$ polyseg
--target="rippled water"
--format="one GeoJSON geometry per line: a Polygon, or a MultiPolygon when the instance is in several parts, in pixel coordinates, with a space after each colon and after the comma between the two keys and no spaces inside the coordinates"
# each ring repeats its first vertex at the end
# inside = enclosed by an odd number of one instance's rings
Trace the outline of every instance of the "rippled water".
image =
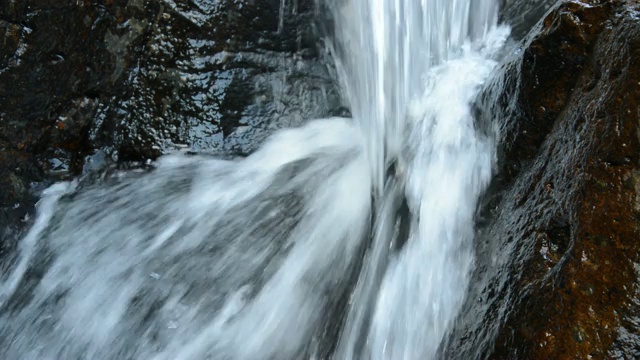
{"type": "Polygon", "coordinates": [[[419,1],[358,0],[331,4],[336,27],[333,51],[346,98],[351,105],[353,119],[336,118],[312,121],[301,127],[278,132],[249,157],[230,161],[175,153],[161,158],[150,173],[121,173],[99,185],[60,183],[47,190],[40,202],[35,225],[20,244],[20,256],[0,285],[0,352],[7,359],[145,358],[154,359],[291,359],[312,356],[329,341],[335,359],[407,359],[434,358],[463,302],[473,263],[473,221],[477,200],[491,178],[495,147],[492,138],[475,124],[473,101],[496,65],[496,56],[508,36],[508,28],[497,26],[497,0],[419,1]]]}

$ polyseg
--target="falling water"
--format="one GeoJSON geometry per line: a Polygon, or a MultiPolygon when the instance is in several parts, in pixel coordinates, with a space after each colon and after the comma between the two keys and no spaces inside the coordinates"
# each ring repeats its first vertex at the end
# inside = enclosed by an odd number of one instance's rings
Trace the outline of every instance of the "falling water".
{"type": "Polygon", "coordinates": [[[415,359],[434,358],[462,303],[472,267],[473,218],[477,199],[490,179],[494,155],[492,137],[474,124],[472,103],[496,64],[496,57],[508,34],[507,28],[497,26],[497,0],[338,0],[332,5],[337,26],[334,52],[344,91],[352,109],[353,119],[324,119],[274,134],[260,149],[245,159],[225,160],[175,154],[161,158],[151,173],[122,173],[99,185],[59,183],[44,193],[33,228],[21,242],[17,260],[0,285],[0,354],[5,359],[294,359],[312,355],[317,333],[340,308],[344,314],[334,352],[334,359],[415,359]],[[348,305],[340,307],[343,296],[349,297],[348,305]]]}
{"type": "Polygon", "coordinates": [[[471,105],[481,86],[496,64],[492,57],[500,48],[508,35],[508,28],[496,27],[497,5],[495,0],[459,1],[407,1],[370,0],[349,2],[336,8],[339,70],[356,120],[367,135],[366,142],[375,194],[384,189],[385,169],[394,161],[396,176],[403,184],[411,219],[406,245],[399,251],[387,255],[394,212],[380,211],[375,228],[374,243],[352,298],[346,325],[339,343],[337,358],[400,359],[432,358],[461,306],[473,261],[471,246],[476,200],[490,179],[494,144],[474,124],[471,105]]]}

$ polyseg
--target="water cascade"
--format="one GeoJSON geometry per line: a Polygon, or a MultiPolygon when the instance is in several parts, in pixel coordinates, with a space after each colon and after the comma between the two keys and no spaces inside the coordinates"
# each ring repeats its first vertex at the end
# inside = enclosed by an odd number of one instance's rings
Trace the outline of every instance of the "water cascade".
{"type": "Polygon", "coordinates": [[[493,135],[475,124],[473,102],[497,63],[497,55],[509,34],[508,28],[497,25],[497,0],[331,0],[336,29],[332,49],[345,96],[351,105],[352,119],[335,118],[311,121],[301,127],[278,132],[247,158],[226,160],[176,153],[159,158],[151,172],[122,172],[98,184],[58,183],[43,193],[34,226],[21,242],[18,256],[0,284],[0,354],[7,359],[293,359],[312,356],[328,316],[341,316],[332,325],[339,328],[332,349],[334,359],[413,359],[434,358],[463,301],[473,265],[473,221],[477,200],[491,178],[495,147],[493,135]]]}

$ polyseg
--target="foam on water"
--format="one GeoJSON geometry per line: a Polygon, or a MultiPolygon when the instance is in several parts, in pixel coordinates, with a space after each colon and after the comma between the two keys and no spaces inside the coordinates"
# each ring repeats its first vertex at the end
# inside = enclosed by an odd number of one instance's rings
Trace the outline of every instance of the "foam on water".
{"type": "Polygon", "coordinates": [[[336,25],[335,59],[354,118],[315,120],[300,128],[280,131],[249,157],[232,161],[176,154],[163,157],[149,174],[128,173],[102,184],[78,189],[72,184],[57,184],[42,196],[35,225],[21,242],[19,256],[10,272],[0,280],[0,355],[6,359],[113,358],[192,359],[296,359],[310,354],[315,341],[338,308],[346,320],[334,319],[333,324],[342,324],[336,344],[334,359],[407,359],[434,358],[463,301],[473,263],[473,220],[477,199],[490,180],[495,148],[492,137],[476,127],[472,103],[496,64],[496,56],[508,35],[508,29],[496,25],[496,0],[355,0],[333,4],[336,25]]]}
{"type": "MultiPolygon", "coordinates": [[[[337,358],[404,359],[432,358],[461,306],[472,266],[473,219],[477,199],[490,180],[495,148],[491,136],[486,136],[476,128],[471,105],[496,63],[494,58],[510,33],[507,27],[497,27],[497,2],[492,0],[468,1],[406,1],[370,0],[348,2],[334,8],[337,21],[337,63],[354,116],[367,136],[366,149],[375,192],[384,188],[386,166],[395,161],[397,175],[404,184],[404,192],[412,219],[406,245],[401,251],[381,256],[379,248],[387,247],[392,236],[377,236],[369,258],[366,263],[353,296],[346,325],[339,343],[337,358]],[[363,289],[376,289],[376,300],[370,300],[371,292],[363,289]]],[[[376,234],[388,233],[395,213],[381,211],[376,224],[376,234]]]]}

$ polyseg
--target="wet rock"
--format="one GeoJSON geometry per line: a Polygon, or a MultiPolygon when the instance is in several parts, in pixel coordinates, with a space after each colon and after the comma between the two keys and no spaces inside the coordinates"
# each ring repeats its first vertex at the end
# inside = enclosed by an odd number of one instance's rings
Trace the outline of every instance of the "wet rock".
{"type": "Polygon", "coordinates": [[[530,30],[558,0],[501,0],[501,6],[500,17],[501,21],[509,23],[512,28],[512,36],[519,40],[525,37],[530,30]]]}
{"type": "Polygon", "coordinates": [[[220,2],[196,1],[190,5],[169,1],[161,3],[150,19],[129,18],[124,20],[122,31],[109,37],[109,48],[115,56],[128,50],[137,61],[126,75],[124,94],[101,104],[90,132],[91,141],[122,160],[153,158],[165,152],[186,147],[193,151],[230,152],[244,154],[252,151],[270,133],[279,128],[298,125],[307,119],[327,116],[341,106],[336,84],[321,60],[312,25],[313,1],[285,1],[283,8],[280,1],[226,1],[220,2]],[[142,45],[132,48],[127,42],[138,37],[143,39],[142,45]]]}
{"type": "Polygon", "coordinates": [[[515,51],[503,83],[507,103],[515,104],[505,124],[507,134],[502,140],[501,173],[495,180],[502,191],[491,194],[484,211],[488,219],[479,230],[478,264],[469,298],[452,339],[445,350],[446,358],[537,359],[574,358],[579,359],[636,358],[640,356],[639,298],[640,270],[640,214],[638,204],[637,174],[640,169],[640,39],[639,4],[634,1],[567,1],[557,6],[515,51]]]}
{"type": "Polygon", "coordinates": [[[1,224],[13,224],[25,216],[33,203],[32,188],[38,183],[70,178],[112,163],[145,162],[167,152],[181,150],[221,154],[246,154],[255,149],[264,138],[277,129],[301,124],[305,120],[337,114],[342,106],[337,86],[328,69],[313,26],[314,2],[309,0],[223,1],[78,0],[69,1],[27,0],[0,2],[0,184],[4,192],[0,200],[1,224]]]}
{"type": "Polygon", "coordinates": [[[97,93],[110,91],[106,84],[113,69],[108,59],[109,54],[102,44],[103,33],[108,29],[117,9],[116,5],[96,4],[90,5],[81,1],[65,3],[48,1],[4,1],[0,6],[0,187],[4,195],[0,198],[0,224],[9,228],[20,228],[20,220],[32,209],[33,197],[31,192],[34,182],[65,177],[81,169],[84,153],[91,147],[85,140],[92,109],[90,100],[97,93]]]}

